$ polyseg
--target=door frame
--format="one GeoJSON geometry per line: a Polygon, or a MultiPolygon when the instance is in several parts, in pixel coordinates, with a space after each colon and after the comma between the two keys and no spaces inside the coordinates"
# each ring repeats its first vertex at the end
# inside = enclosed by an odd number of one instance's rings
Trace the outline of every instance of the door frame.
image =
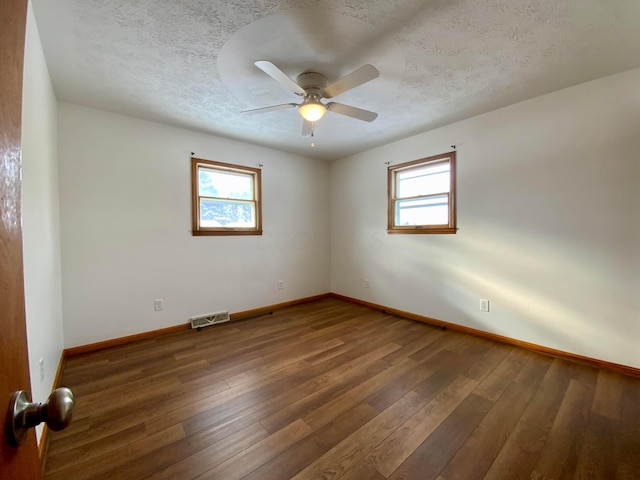
{"type": "MultiPolygon", "coordinates": [[[[23,70],[28,0],[2,0],[0,4],[0,16],[2,23],[0,30],[0,231],[0,296],[2,303],[0,310],[0,400],[0,414],[5,421],[11,395],[16,390],[31,391],[29,370],[24,293],[23,262],[21,221],[21,164],[22,160],[21,139],[23,70]]],[[[42,476],[35,431],[31,429],[24,444],[19,447],[12,446],[7,439],[5,424],[0,441],[0,478],[8,480],[40,480],[42,476]]]]}

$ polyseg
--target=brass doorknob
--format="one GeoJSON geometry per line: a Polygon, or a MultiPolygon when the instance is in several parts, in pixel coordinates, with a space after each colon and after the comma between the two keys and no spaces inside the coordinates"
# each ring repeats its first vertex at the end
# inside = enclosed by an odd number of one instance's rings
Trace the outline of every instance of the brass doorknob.
{"type": "Polygon", "coordinates": [[[24,442],[28,429],[36,426],[44,421],[51,430],[58,431],[67,427],[72,419],[75,404],[73,392],[65,386],[52,392],[45,403],[30,403],[26,391],[21,390],[13,393],[9,408],[7,422],[7,431],[9,440],[13,445],[18,446],[24,442]]]}

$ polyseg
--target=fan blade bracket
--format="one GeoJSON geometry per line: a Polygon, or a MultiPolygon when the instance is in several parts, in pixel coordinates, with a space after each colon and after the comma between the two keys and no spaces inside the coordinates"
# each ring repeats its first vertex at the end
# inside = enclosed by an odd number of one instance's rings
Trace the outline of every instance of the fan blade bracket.
{"type": "Polygon", "coordinates": [[[369,64],[366,64],[328,86],[324,90],[324,98],[332,98],[345,92],[379,77],[380,73],[375,67],[369,64]]]}
{"type": "Polygon", "coordinates": [[[278,67],[274,64],[268,61],[260,60],[253,63],[254,65],[279,83],[298,95],[303,96],[305,93],[304,89],[301,87],[278,67]]]}

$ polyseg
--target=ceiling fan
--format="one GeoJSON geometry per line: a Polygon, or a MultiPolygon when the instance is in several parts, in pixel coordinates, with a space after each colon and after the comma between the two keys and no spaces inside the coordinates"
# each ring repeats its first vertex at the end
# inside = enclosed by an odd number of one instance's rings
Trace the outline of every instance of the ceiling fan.
{"type": "Polygon", "coordinates": [[[313,124],[323,116],[328,111],[348,116],[363,121],[372,122],[378,117],[377,113],[351,106],[335,102],[321,103],[323,98],[330,99],[374,79],[379,76],[379,71],[371,65],[367,64],[327,86],[327,78],[319,72],[305,72],[299,75],[295,81],[274,64],[268,61],[261,60],[254,63],[258,68],[287,88],[303,98],[301,103],[288,103],[244,111],[241,113],[256,114],[290,108],[297,108],[304,121],[302,135],[309,135],[313,133],[313,124]]]}

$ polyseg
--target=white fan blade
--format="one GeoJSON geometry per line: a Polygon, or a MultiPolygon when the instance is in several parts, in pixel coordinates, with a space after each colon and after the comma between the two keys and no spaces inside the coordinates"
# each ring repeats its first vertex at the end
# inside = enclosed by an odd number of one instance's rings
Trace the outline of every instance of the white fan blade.
{"type": "Polygon", "coordinates": [[[354,118],[360,120],[371,122],[377,118],[378,114],[370,111],[347,105],[334,102],[329,102],[326,106],[329,111],[354,118]]]}
{"type": "Polygon", "coordinates": [[[369,64],[367,64],[351,73],[338,80],[324,89],[324,98],[332,98],[378,77],[379,77],[379,72],[376,68],[369,64]]]}
{"type": "Polygon", "coordinates": [[[254,63],[257,67],[277,81],[295,93],[299,95],[304,95],[305,91],[298,84],[275,65],[268,61],[256,61],[254,63]]]}
{"type": "Polygon", "coordinates": [[[303,121],[302,132],[302,136],[309,136],[312,134],[313,130],[313,123],[306,120],[303,121]]]}
{"type": "Polygon", "coordinates": [[[246,110],[239,113],[252,114],[263,113],[273,111],[281,110],[290,108],[294,107],[298,107],[298,104],[292,103],[286,103],[288,104],[283,104],[255,109],[246,110]]]}

